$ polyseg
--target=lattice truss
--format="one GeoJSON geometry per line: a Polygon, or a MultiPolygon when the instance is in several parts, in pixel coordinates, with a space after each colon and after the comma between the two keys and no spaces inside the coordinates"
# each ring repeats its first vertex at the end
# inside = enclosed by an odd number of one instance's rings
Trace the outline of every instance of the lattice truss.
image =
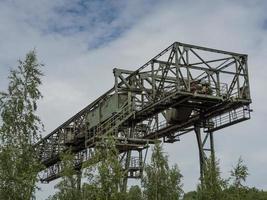
{"type": "MultiPolygon", "coordinates": [[[[60,159],[60,154],[70,148],[76,154],[77,162],[74,166],[80,171],[83,162],[91,159],[97,145],[109,135],[115,138],[117,147],[120,153],[119,158],[125,170],[126,178],[139,178],[142,174],[142,168],[145,162],[147,149],[149,145],[160,139],[167,143],[179,141],[179,136],[195,130],[200,154],[200,165],[205,162],[205,144],[212,132],[251,118],[249,105],[251,101],[248,76],[247,55],[175,42],[136,71],[132,71],[114,68],[115,85],[111,89],[44,138],[36,145],[40,154],[40,158],[46,168],[43,172],[43,181],[50,181],[59,177],[61,168],[60,159]],[[200,139],[202,134],[206,134],[204,140],[200,139]]],[[[213,135],[210,143],[213,144],[213,135]]],[[[214,150],[211,146],[208,150],[214,150]]]]}

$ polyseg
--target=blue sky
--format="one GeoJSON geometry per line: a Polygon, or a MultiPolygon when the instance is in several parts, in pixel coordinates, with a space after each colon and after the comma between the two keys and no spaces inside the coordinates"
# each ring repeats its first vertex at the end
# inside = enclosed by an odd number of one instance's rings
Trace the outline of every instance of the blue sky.
{"type": "Polygon", "coordinates": [[[58,21],[56,20],[49,21],[47,25],[43,28],[44,33],[49,34],[59,34],[65,36],[77,35],[82,34],[91,33],[86,37],[91,37],[90,34],[94,34],[98,33],[98,35],[95,35],[94,41],[88,43],[88,48],[96,48],[106,43],[115,39],[121,35],[125,30],[131,26],[132,22],[126,24],[116,23],[117,20],[120,19],[121,11],[126,6],[121,3],[117,4],[111,1],[72,1],[62,6],[57,6],[53,9],[56,18],[62,19],[66,19],[63,24],[61,20],[58,21]]]}
{"type": "MultiPolygon", "coordinates": [[[[49,3],[38,1],[32,4],[23,15],[22,20],[26,23],[37,29],[46,35],[57,34],[66,37],[83,37],[88,40],[87,43],[89,49],[98,47],[117,38],[126,31],[128,30],[148,12],[156,5],[157,1],[148,0],[143,3],[140,1],[133,1],[130,3],[126,1],[118,0],[93,0],[89,1],[81,0],[67,0],[63,1],[56,1],[52,3],[49,3]],[[39,13],[39,9],[33,10],[36,7],[44,5],[41,3],[48,4],[49,10],[47,10],[43,13],[39,13]]],[[[17,5],[17,9],[22,9],[22,13],[27,5],[23,3],[17,5]]],[[[13,3],[6,4],[11,7],[15,5],[13,3]]]]}
{"type": "MultiPolygon", "coordinates": [[[[1,0],[0,8],[0,89],[5,90],[7,83],[7,77],[9,69],[17,65],[17,59],[22,59],[29,50],[36,48],[39,60],[45,64],[42,90],[44,98],[39,105],[39,114],[45,124],[47,134],[71,116],[110,88],[114,83],[112,71],[114,67],[129,69],[136,69],[160,51],[175,41],[177,41],[248,54],[249,58],[249,70],[254,112],[251,120],[226,129],[215,134],[215,140],[217,155],[221,162],[222,176],[228,176],[230,169],[241,155],[250,169],[250,175],[248,181],[248,185],[267,189],[266,173],[267,161],[267,138],[265,125],[267,117],[267,95],[266,91],[267,81],[267,66],[265,66],[267,53],[267,2],[263,0],[204,0],[200,1],[192,0],[185,1],[177,0],[154,0],[143,1],[103,0],[99,1],[57,0],[50,1],[42,0],[1,0]]],[[[178,163],[184,176],[184,189],[187,191],[195,188],[199,172],[197,148],[195,139],[193,134],[188,134],[181,138],[181,142],[166,146],[165,151],[169,153],[170,163],[178,163]]],[[[42,190],[38,194],[37,199],[45,199],[53,190],[53,184],[41,186],[42,190]]]]}

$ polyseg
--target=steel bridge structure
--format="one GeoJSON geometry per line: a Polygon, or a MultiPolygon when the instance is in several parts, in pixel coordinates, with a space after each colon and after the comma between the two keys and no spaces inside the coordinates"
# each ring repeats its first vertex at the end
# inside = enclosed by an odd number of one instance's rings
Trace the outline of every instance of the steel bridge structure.
{"type": "Polygon", "coordinates": [[[80,171],[84,163],[93,157],[97,143],[110,135],[115,139],[117,148],[120,154],[119,158],[125,172],[125,178],[141,178],[148,147],[157,140],[161,140],[166,143],[172,143],[180,140],[182,135],[192,132],[196,135],[196,143],[199,149],[200,175],[204,176],[203,168],[208,157],[214,155],[213,132],[249,119],[251,111],[250,106],[251,102],[247,59],[248,55],[175,42],[135,71],[114,68],[113,72],[115,80],[114,86],[104,94],[39,141],[36,145],[39,153],[40,159],[45,168],[42,172],[42,182],[49,182],[60,177],[61,167],[60,154],[70,149],[75,155],[75,168],[80,171]]]}

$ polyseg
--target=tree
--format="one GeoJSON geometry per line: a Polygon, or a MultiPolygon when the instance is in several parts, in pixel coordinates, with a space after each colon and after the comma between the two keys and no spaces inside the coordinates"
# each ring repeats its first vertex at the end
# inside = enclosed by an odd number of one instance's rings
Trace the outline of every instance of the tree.
{"type": "Polygon", "coordinates": [[[162,147],[158,142],[154,147],[152,152],[151,163],[145,167],[145,175],[142,182],[144,189],[144,193],[145,199],[165,200],[179,199],[182,193],[182,187],[181,180],[182,176],[177,166],[176,165],[170,169],[168,163],[168,157],[164,156],[162,147]]]}
{"type": "Polygon", "coordinates": [[[37,188],[35,184],[37,181],[37,174],[41,166],[38,160],[37,154],[32,145],[40,138],[40,131],[43,130],[43,126],[39,118],[36,114],[37,108],[37,102],[42,96],[39,87],[41,83],[41,78],[42,74],[41,69],[42,64],[39,64],[36,55],[35,51],[30,51],[23,62],[19,60],[19,65],[17,69],[10,71],[8,90],[0,93],[0,112],[1,116],[0,137],[0,195],[1,199],[10,200],[25,200],[34,198],[34,193],[37,188]]]}
{"type": "Polygon", "coordinates": [[[130,188],[128,193],[127,194],[127,200],[142,200],[142,193],[141,188],[137,185],[133,186],[130,187],[132,188],[130,188]]]}
{"type": "Polygon", "coordinates": [[[243,187],[242,182],[245,182],[248,175],[249,175],[247,166],[244,163],[244,162],[241,157],[238,160],[237,165],[232,169],[230,173],[231,173],[231,178],[234,180],[233,185],[235,188],[239,188],[243,187]]]}
{"type": "Polygon", "coordinates": [[[183,200],[197,200],[197,192],[195,191],[191,191],[186,193],[185,193],[183,197],[183,200]]]}
{"type": "Polygon", "coordinates": [[[247,195],[256,195],[255,190],[252,190],[247,187],[246,188],[243,184],[243,182],[245,182],[248,175],[249,175],[247,166],[244,163],[241,157],[240,157],[236,165],[230,172],[231,178],[233,181],[232,185],[225,191],[229,196],[229,198],[238,200],[245,199],[249,196],[247,195]]]}
{"type": "Polygon", "coordinates": [[[123,169],[119,160],[119,153],[116,147],[116,143],[114,138],[110,135],[108,136],[104,136],[97,144],[95,148],[95,153],[92,159],[87,163],[83,166],[87,169],[86,177],[89,183],[83,184],[83,195],[85,199],[110,200],[125,199],[126,195],[121,189],[121,183],[123,178],[125,174],[123,169]]]}
{"type": "Polygon", "coordinates": [[[227,186],[227,180],[222,179],[220,175],[219,163],[218,161],[212,162],[212,158],[208,158],[205,163],[204,170],[204,176],[202,180],[202,183],[198,186],[197,191],[197,193],[198,199],[205,200],[212,200],[217,199],[215,200],[225,199],[223,191],[227,186]]]}
{"type": "Polygon", "coordinates": [[[74,156],[69,152],[64,155],[61,160],[62,164],[63,170],[61,174],[62,180],[56,187],[59,191],[53,196],[48,199],[53,200],[74,200],[78,199],[85,200],[91,199],[92,200],[109,200],[126,199],[126,194],[120,190],[120,186],[122,179],[124,176],[124,172],[118,159],[118,152],[116,148],[115,139],[111,136],[103,137],[101,141],[97,143],[94,154],[90,160],[83,164],[82,168],[86,169],[84,175],[87,180],[82,186],[80,190],[77,186],[79,179],[77,179],[74,162],[74,156]]]}
{"type": "Polygon", "coordinates": [[[48,198],[51,200],[72,200],[81,199],[81,192],[79,187],[80,183],[80,171],[75,170],[75,157],[69,150],[61,155],[61,158],[62,170],[61,174],[62,180],[54,187],[59,190],[56,194],[51,197],[48,198]]]}

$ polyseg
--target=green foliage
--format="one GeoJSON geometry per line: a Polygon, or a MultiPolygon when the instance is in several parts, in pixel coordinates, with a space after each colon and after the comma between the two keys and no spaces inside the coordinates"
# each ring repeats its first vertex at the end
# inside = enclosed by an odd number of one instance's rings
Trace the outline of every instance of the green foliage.
{"type": "Polygon", "coordinates": [[[75,164],[74,162],[75,158],[73,154],[72,155],[70,151],[68,151],[61,155],[62,171],[61,173],[62,179],[55,187],[59,191],[52,197],[49,198],[52,200],[73,200],[80,199],[81,197],[81,192],[79,188],[80,180],[80,173],[73,169],[75,164]]]}
{"type": "Polygon", "coordinates": [[[232,186],[228,188],[224,191],[226,197],[228,197],[224,199],[227,200],[255,200],[266,200],[267,198],[267,192],[261,191],[255,188],[251,188],[245,187],[239,188],[238,190],[232,186]]]}
{"type": "Polygon", "coordinates": [[[243,185],[245,182],[248,175],[248,168],[240,157],[236,165],[231,172],[231,177],[227,181],[222,179],[219,172],[219,166],[218,162],[215,163],[215,167],[212,167],[211,158],[207,161],[205,169],[205,175],[203,180],[203,184],[199,186],[197,191],[192,191],[185,194],[183,198],[185,200],[195,200],[210,199],[215,200],[213,199],[230,200],[263,200],[267,199],[267,192],[259,190],[255,188],[250,188],[243,185]],[[232,184],[230,184],[229,180],[232,180],[232,184]]]}
{"type": "Polygon", "coordinates": [[[236,165],[230,172],[230,178],[233,182],[225,192],[226,193],[228,194],[229,199],[237,199],[235,200],[247,199],[248,195],[253,195],[251,194],[255,192],[249,191],[251,190],[243,185],[243,184],[246,180],[247,176],[249,175],[247,166],[244,163],[241,157],[240,157],[236,165]]]}
{"type": "Polygon", "coordinates": [[[128,193],[127,194],[127,200],[142,200],[142,193],[141,188],[137,185],[133,186],[130,187],[132,188],[130,188],[128,193]]]}
{"type": "Polygon", "coordinates": [[[212,158],[210,158],[206,160],[204,168],[204,176],[201,184],[199,185],[197,189],[198,191],[198,199],[205,200],[212,200],[216,199],[219,200],[224,198],[223,189],[225,189],[227,186],[227,181],[221,178],[220,173],[219,165],[218,161],[213,162],[212,158]]]}
{"type": "Polygon", "coordinates": [[[98,193],[99,193],[97,184],[96,183],[92,183],[88,184],[89,183],[84,183],[82,189],[82,198],[80,199],[85,200],[89,199],[92,200],[96,200],[100,199],[97,197],[99,196],[98,193]]]}
{"type": "MultiPolygon", "coordinates": [[[[245,200],[266,200],[267,198],[267,192],[265,191],[259,190],[255,188],[240,188],[242,195],[238,197],[235,190],[231,187],[226,189],[223,192],[223,200],[236,200],[240,199],[245,200]]],[[[194,192],[189,192],[184,195],[183,200],[198,200],[197,193],[196,191],[192,191],[194,192]]]]}
{"type": "Polygon", "coordinates": [[[35,52],[31,51],[26,55],[26,59],[23,61],[19,61],[19,65],[17,69],[10,71],[8,90],[0,93],[0,112],[1,116],[0,139],[0,195],[1,199],[10,200],[25,200],[34,198],[34,193],[36,189],[37,174],[41,166],[38,161],[36,152],[32,146],[40,137],[40,131],[42,130],[43,126],[38,116],[35,114],[37,109],[37,101],[42,97],[41,93],[38,89],[41,83],[41,79],[42,74],[40,70],[41,64],[38,63],[35,52]]]}
{"type": "Polygon", "coordinates": [[[244,163],[241,157],[238,160],[237,165],[232,169],[230,173],[231,173],[231,177],[234,181],[233,186],[237,188],[239,188],[243,187],[242,182],[245,182],[248,175],[249,175],[247,166],[244,163]]]}
{"type": "Polygon", "coordinates": [[[83,191],[85,191],[85,188],[89,188],[95,192],[90,192],[87,195],[92,199],[102,200],[111,200],[124,199],[126,195],[122,192],[121,187],[121,182],[124,176],[124,172],[118,158],[119,155],[116,146],[114,138],[111,135],[107,138],[103,138],[101,142],[98,143],[95,154],[94,158],[95,162],[93,169],[92,167],[92,163],[89,164],[89,170],[87,170],[87,175],[86,175],[89,180],[89,184],[83,185],[83,191]]]}
{"type": "Polygon", "coordinates": [[[197,200],[198,199],[198,195],[196,191],[192,191],[185,193],[183,197],[183,200],[197,200]]]}
{"type": "Polygon", "coordinates": [[[107,138],[103,138],[103,140],[96,146],[94,155],[89,163],[84,164],[83,168],[86,168],[86,172],[84,176],[87,180],[87,182],[83,184],[81,189],[78,188],[79,180],[75,175],[77,173],[74,169],[74,156],[69,153],[64,155],[62,160],[63,166],[62,180],[56,187],[59,191],[52,197],[50,197],[50,200],[74,200],[78,199],[85,200],[109,200],[126,199],[126,194],[120,191],[120,185],[122,178],[125,176],[118,158],[118,152],[116,148],[115,141],[111,136],[107,138]]]}
{"type": "Polygon", "coordinates": [[[144,189],[144,193],[145,199],[165,200],[179,199],[182,193],[181,184],[181,180],[182,176],[177,166],[176,165],[170,169],[168,163],[168,157],[163,154],[162,146],[159,144],[155,144],[152,154],[151,160],[151,164],[145,167],[145,175],[142,181],[144,189]]]}

